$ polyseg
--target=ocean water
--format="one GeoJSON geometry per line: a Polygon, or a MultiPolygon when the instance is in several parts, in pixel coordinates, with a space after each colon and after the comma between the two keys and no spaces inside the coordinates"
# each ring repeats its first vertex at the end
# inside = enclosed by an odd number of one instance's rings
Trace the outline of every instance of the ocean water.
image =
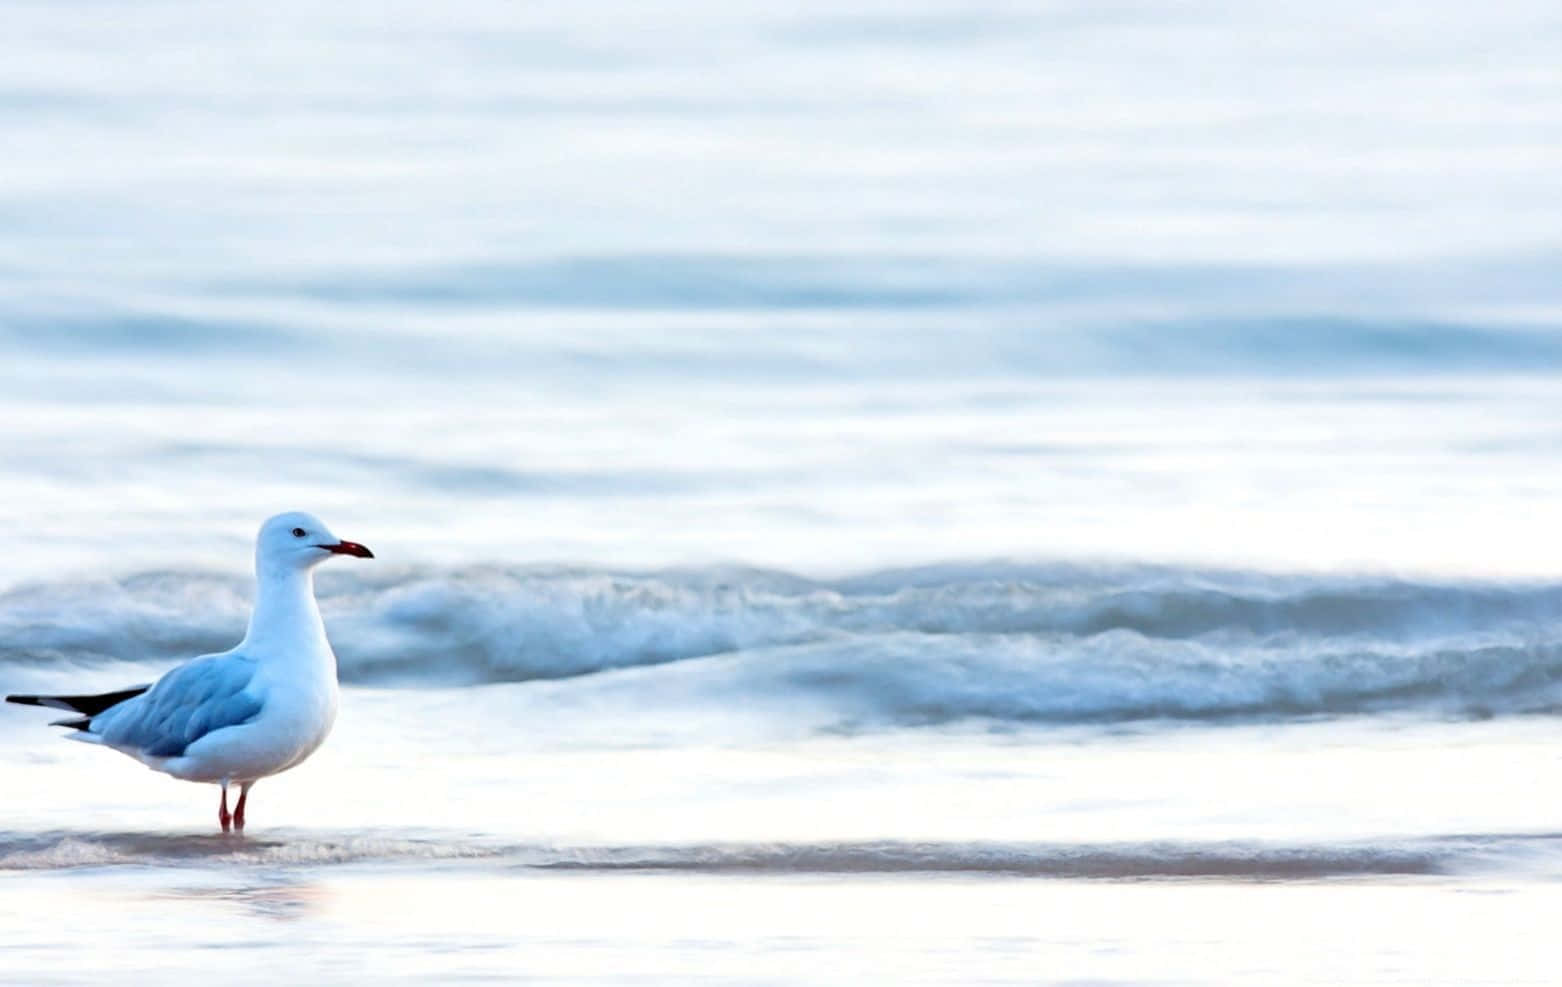
{"type": "Polygon", "coordinates": [[[257,786],[246,837],[216,833],[214,793],[51,735],[37,709],[0,708],[0,982],[525,981],[544,983],[1545,983],[1554,977],[1549,928],[1562,877],[1562,630],[1562,233],[1562,23],[1552,5],[896,2],[500,4],[11,4],[0,91],[0,691],[88,691],[139,683],[243,634],[253,529],[276,510],[309,509],[378,556],[324,566],[317,586],[345,688],[336,734],[305,766],[257,786]]]}

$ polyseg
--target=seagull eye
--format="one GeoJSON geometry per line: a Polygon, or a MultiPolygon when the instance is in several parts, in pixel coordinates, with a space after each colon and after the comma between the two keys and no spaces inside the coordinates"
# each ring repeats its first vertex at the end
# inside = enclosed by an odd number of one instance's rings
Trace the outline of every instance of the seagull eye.
{"type": "Polygon", "coordinates": [[[294,537],[299,538],[304,537],[306,533],[304,529],[298,527],[294,527],[291,532],[294,537]]]}

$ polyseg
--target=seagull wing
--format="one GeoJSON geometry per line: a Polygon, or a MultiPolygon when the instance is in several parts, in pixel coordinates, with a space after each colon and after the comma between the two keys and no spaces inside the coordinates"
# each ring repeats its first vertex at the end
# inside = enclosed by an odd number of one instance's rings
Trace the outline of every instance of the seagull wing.
{"type": "Polygon", "coordinates": [[[247,689],[255,675],[257,663],[241,655],[229,653],[201,657],[169,671],[146,692],[101,713],[92,720],[91,729],[108,746],[153,757],[176,757],[183,754],[189,745],[214,731],[250,722],[261,712],[263,700],[247,689]]]}

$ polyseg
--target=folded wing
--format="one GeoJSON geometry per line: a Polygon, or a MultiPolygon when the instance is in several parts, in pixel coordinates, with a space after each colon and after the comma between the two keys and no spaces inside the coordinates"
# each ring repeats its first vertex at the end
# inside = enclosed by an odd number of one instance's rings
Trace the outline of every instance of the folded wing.
{"type": "Polygon", "coordinates": [[[90,728],[107,746],[155,757],[177,757],[198,740],[214,731],[250,722],[262,711],[263,701],[246,690],[255,675],[256,663],[239,655],[225,654],[199,658],[169,672],[148,691],[109,709],[92,719],[90,728]]]}

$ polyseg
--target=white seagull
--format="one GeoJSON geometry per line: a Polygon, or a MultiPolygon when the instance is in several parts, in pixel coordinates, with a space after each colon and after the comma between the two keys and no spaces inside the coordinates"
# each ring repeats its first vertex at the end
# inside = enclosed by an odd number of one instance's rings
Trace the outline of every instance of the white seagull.
{"type": "Polygon", "coordinates": [[[9,695],[8,702],[49,707],[81,714],[50,724],[74,728],[69,738],[113,748],[177,779],[221,785],[222,793],[218,817],[223,831],[244,828],[247,795],[254,782],[302,763],[326,739],[336,717],[339,695],[336,658],[328,642],[313,592],[313,568],[334,554],[374,558],[365,546],[340,539],[311,514],[295,512],[270,517],[259,529],[255,556],[257,595],[245,638],[230,651],[196,658],[169,671],[155,683],[93,696],[9,695]],[[239,785],[239,799],[230,815],[226,796],[229,784],[239,785]]]}

